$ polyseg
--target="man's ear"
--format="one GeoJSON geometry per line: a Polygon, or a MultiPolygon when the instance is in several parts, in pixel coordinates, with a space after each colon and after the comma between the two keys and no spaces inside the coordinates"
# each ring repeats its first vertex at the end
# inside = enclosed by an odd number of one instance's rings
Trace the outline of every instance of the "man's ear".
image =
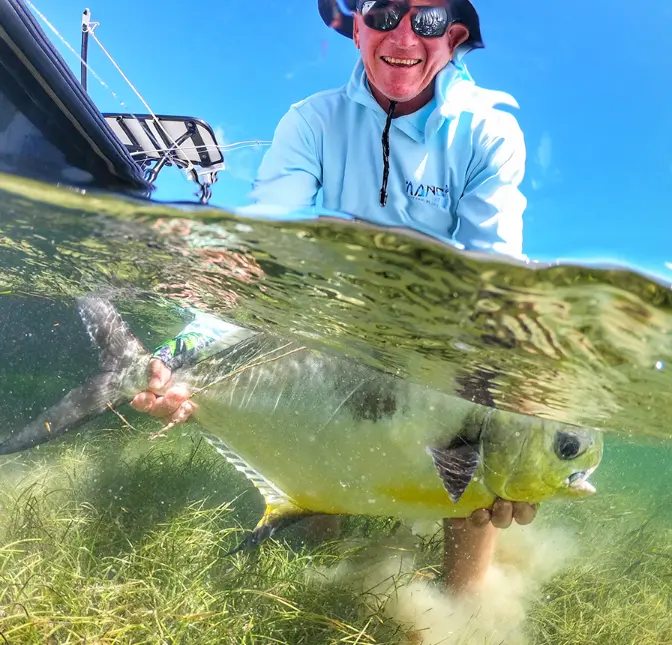
{"type": "Polygon", "coordinates": [[[360,50],[359,35],[359,26],[357,18],[357,16],[355,16],[353,20],[353,40],[356,48],[360,50]]]}
{"type": "Polygon", "coordinates": [[[469,38],[470,33],[467,27],[461,23],[452,23],[449,28],[447,35],[449,41],[449,45],[452,55],[452,52],[469,38]]]}

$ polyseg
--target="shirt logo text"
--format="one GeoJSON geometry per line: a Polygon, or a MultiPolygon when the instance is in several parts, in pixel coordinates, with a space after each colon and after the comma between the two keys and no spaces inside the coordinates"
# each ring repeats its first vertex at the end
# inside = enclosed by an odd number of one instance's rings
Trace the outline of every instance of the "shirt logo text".
{"type": "Polygon", "coordinates": [[[450,202],[449,190],[448,186],[443,187],[426,184],[414,184],[413,182],[406,180],[406,194],[418,201],[424,202],[443,209],[448,209],[450,202]]]}

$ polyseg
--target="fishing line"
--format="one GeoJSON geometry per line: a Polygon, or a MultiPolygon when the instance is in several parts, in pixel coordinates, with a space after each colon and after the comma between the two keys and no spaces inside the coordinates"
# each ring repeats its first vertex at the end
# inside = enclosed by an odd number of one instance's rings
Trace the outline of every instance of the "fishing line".
{"type": "Polygon", "coordinates": [[[248,363],[222,376],[199,388],[195,389],[189,398],[190,399],[216,384],[222,381],[254,368],[286,357],[293,354],[307,349],[304,345],[286,352],[277,356],[271,356],[276,352],[281,351],[292,344],[287,342],[286,344],[270,351],[262,355],[258,359],[254,359],[248,363]]]}
{"type": "Polygon", "coordinates": [[[91,72],[92,76],[98,80],[103,87],[109,91],[112,95],[123,107],[127,108],[128,106],[117,95],[103,80],[93,69],[69,43],[48,20],[34,5],[30,0],[24,0],[27,5],[34,11],[72,53],[81,63],[85,65],[88,71],[91,72]]]}
{"type": "MultiPolygon", "coordinates": [[[[195,396],[222,381],[231,378],[256,367],[272,362],[276,361],[307,349],[307,347],[303,346],[295,348],[277,356],[271,356],[276,352],[281,351],[293,343],[287,343],[260,356],[259,359],[253,359],[245,365],[241,366],[201,387],[194,390],[186,400],[190,400],[195,396]]],[[[150,436],[152,438],[160,436],[164,432],[173,428],[177,422],[171,421],[160,429],[158,432],[150,436]]],[[[203,362],[209,359],[205,358],[203,362]]]]}
{"type": "MultiPolygon", "coordinates": [[[[249,140],[229,144],[225,144],[207,145],[207,144],[196,146],[197,145],[186,146],[182,145],[180,149],[184,151],[188,150],[190,151],[202,148],[215,148],[222,151],[229,151],[241,148],[260,146],[265,145],[267,146],[272,144],[272,141],[268,140],[261,140],[259,141],[249,140]]],[[[130,152],[131,156],[138,155],[142,155],[147,154],[143,151],[138,151],[136,152],[130,152]]],[[[162,152],[169,151],[171,148],[156,148],[156,152],[162,152]]]]}
{"type": "MultiPolygon", "coordinates": [[[[221,151],[232,152],[242,149],[253,147],[270,146],[273,141],[242,141],[237,143],[209,145],[205,144],[201,146],[194,145],[188,146],[183,145],[178,149],[184,152],[194,151],[198,152],[204,148],[208,150],[215,148],[221,151]]],[[[200,170],[195,170],[197,175],[206,175],[213,172],[217,168],[225,169],[224,163],[208,167],[204,167],[200,170]]],[[[147,154],[142,149],[141,151],[131,152],[130,156],[143,156],[147,154]]],[[[170,152],[172,148],[155,148],[156,153],[170,152]]]]}

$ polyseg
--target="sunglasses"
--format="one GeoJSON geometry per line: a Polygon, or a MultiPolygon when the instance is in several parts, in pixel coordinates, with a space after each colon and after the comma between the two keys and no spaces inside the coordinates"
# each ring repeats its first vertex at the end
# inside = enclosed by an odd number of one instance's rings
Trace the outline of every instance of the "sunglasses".
{"type": "Polygon", "coordinates": [[[390,31],[395,29],[406,14],[410,13],[412,29],[418,36],[426,38],[438,38],[444,36],[448,27],[453,21],[448,9],[444,6],[412,6],[407,2],[402,2],[391,0],[360,0],[357,5],[366,26],[377,31],[390,31]]]}

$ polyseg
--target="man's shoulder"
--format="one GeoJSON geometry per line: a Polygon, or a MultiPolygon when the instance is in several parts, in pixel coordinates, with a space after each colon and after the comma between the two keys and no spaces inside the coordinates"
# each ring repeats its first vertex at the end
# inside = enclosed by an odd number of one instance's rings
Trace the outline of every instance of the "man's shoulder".
{"type": "Polygon", "coordinates": [[[335,110],[341,109],[345,101],[348,101],[346,85],[335,88],[319,91],[291,105],[290,109],[295,110],[307,119],[312,115],[327,114],[335,110]]]}
{"type": "Polygon", "coordinates": [[[474,132],[482,142],[487,142],[497,140],[505,140],[522,144],[524,140],[524,134],[516,116],[512,113],[504,109],[496,107],[492,107],[478,112],[474,115],[475,117],[473,127],[474,132]]]}
{"type": "Polygon", "coordinates": [[[461,118],[468,119],[471,129],[479,138],[490,139],[514,139],[519,140],[523,138],[522,130],[514,111],[519,109],[519,104],[511,94],[496,90],[492,90],[469,83],[470,87],[465,87],[466,93],[461,99],[463,103],[463,109],[460,113],[461,118]]]}
{"type": "Polygon", "coordinates": [[[275,140],[291,138],[298,136],[306,137],[316,145],[321,145],[323,134],[330,130],[341,132],[346,112],[345,103],[349,100],[345,87],[320,91],[292,104],[280,120],[275,133],[275,140]],[[333,127],[336,122],[338,128],[333,127]]]}

